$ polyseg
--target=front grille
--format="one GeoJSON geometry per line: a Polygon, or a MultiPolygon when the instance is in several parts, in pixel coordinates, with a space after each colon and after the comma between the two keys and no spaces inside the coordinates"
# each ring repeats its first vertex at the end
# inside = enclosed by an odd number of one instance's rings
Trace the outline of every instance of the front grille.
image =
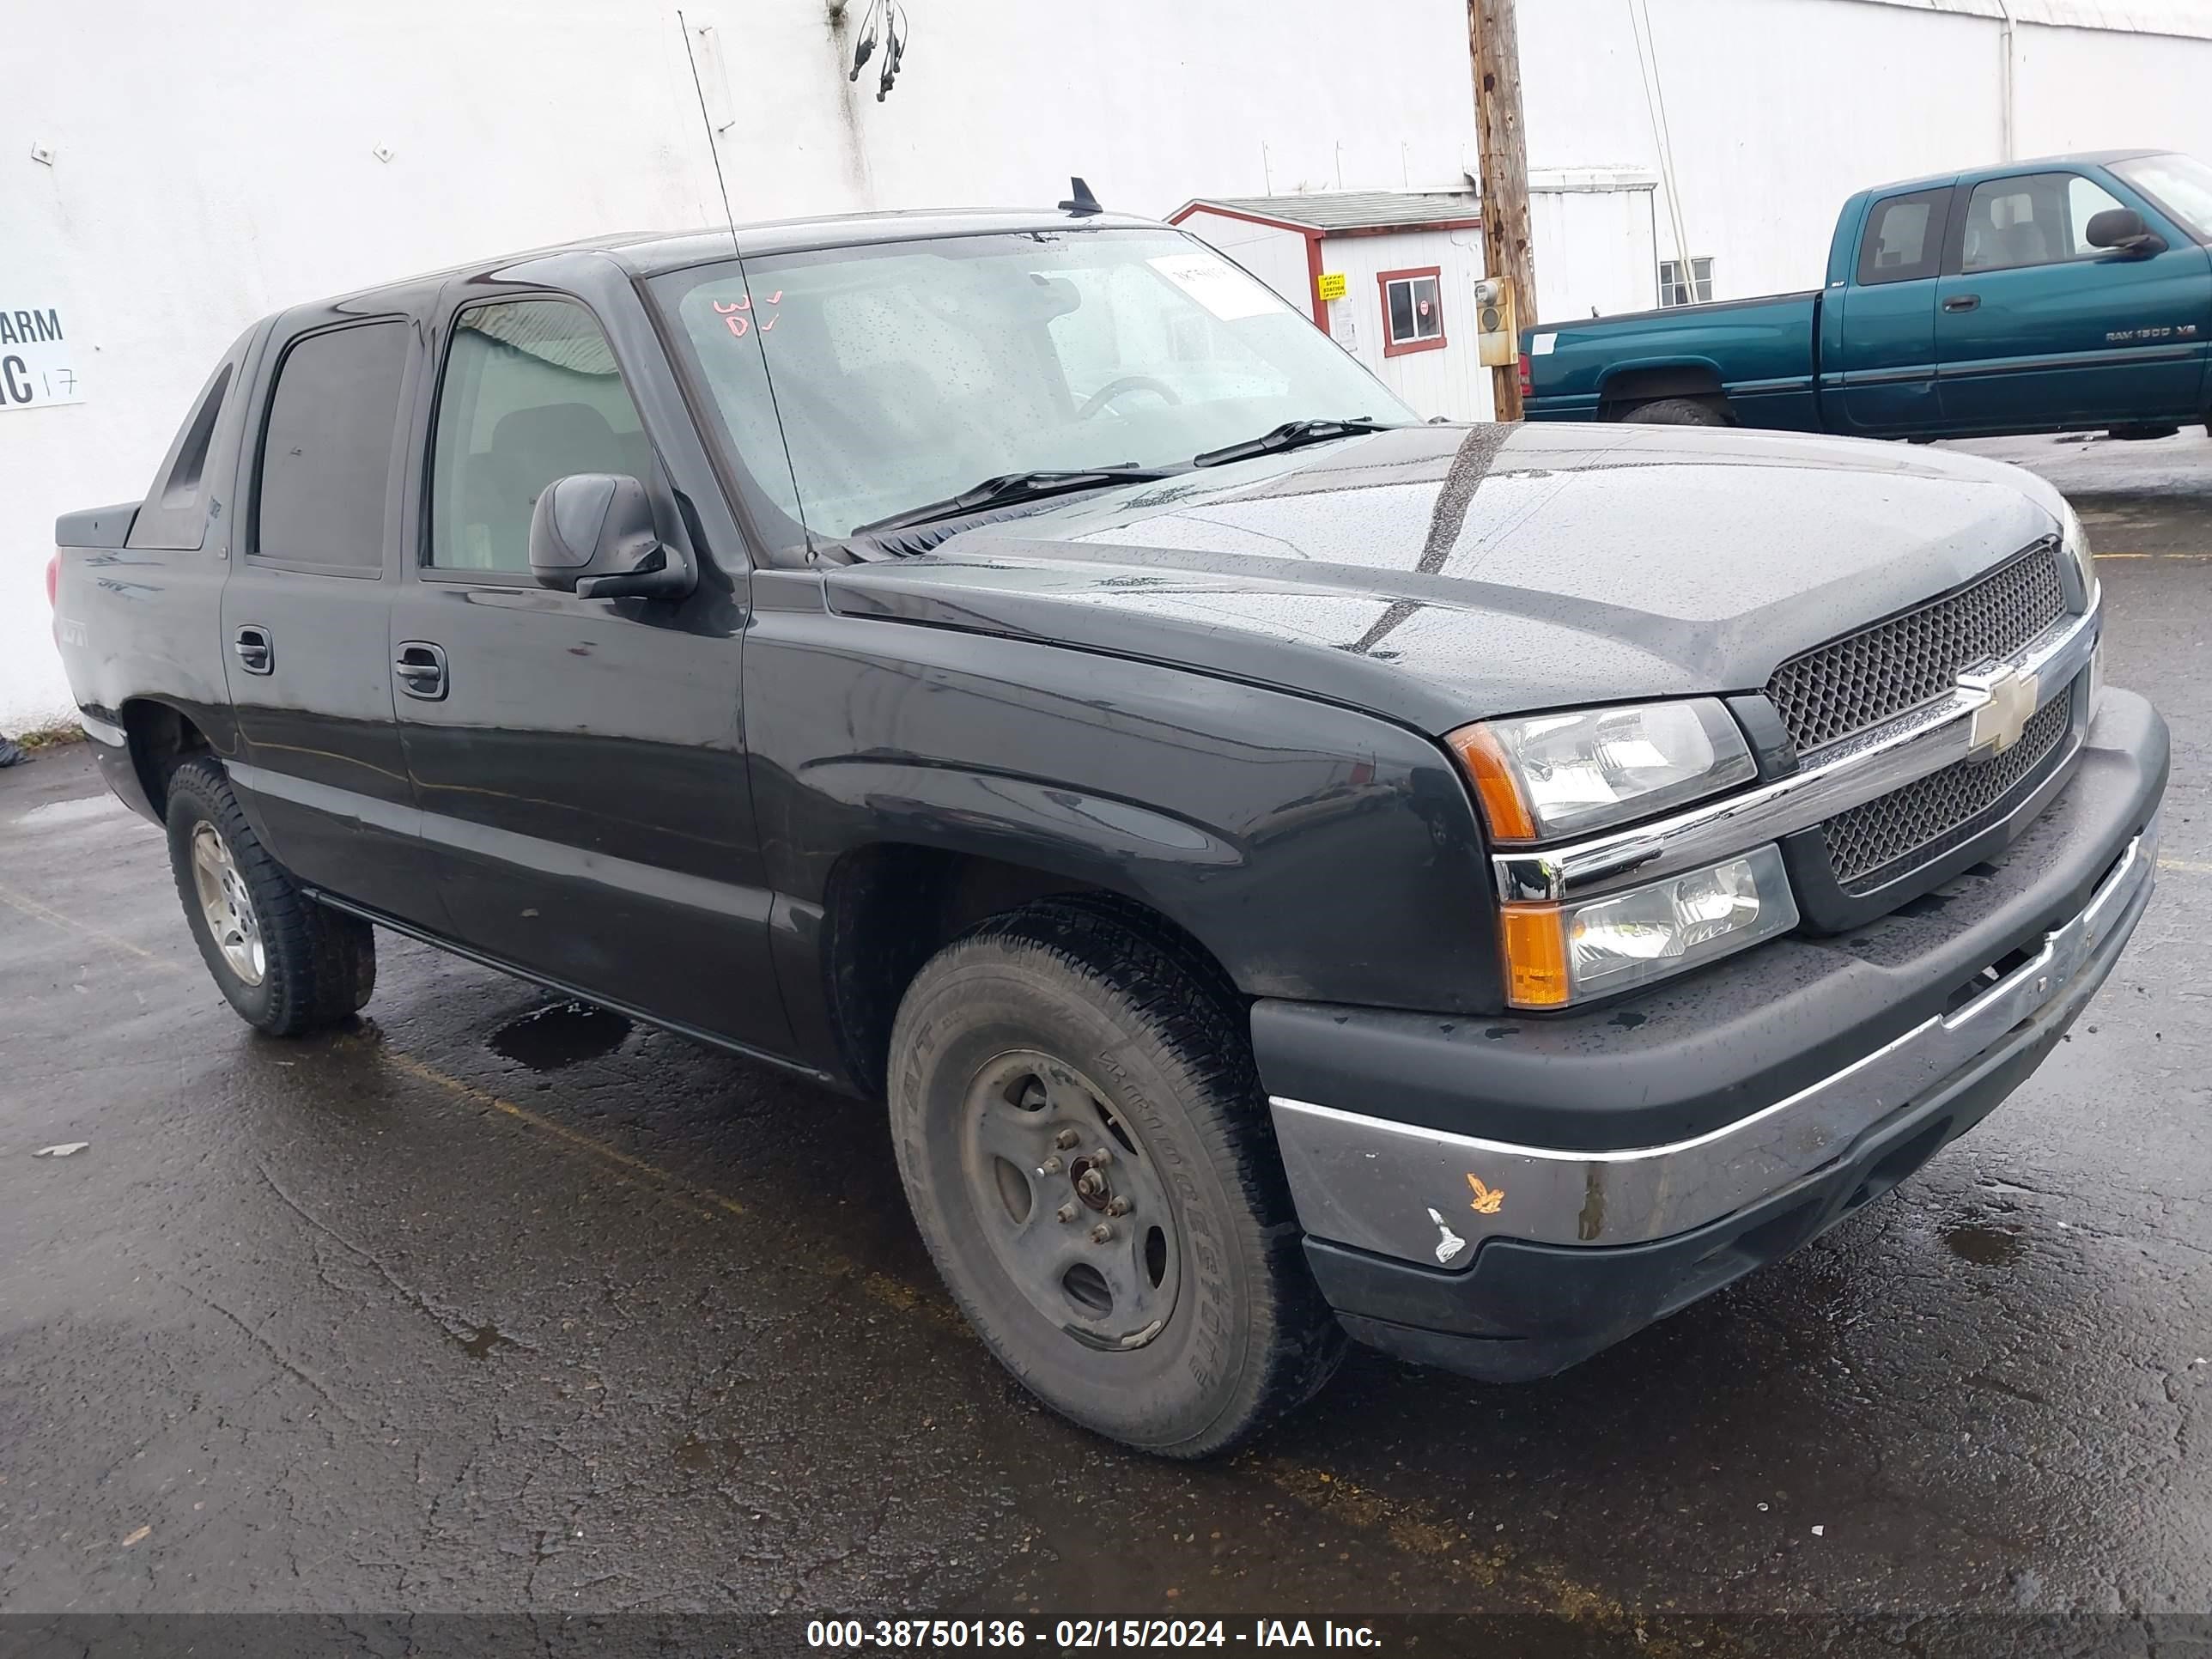
{"type": "Polygon", "coordinates": [[[1848,892],[1862,891],[1878,884],[1868,878],[1908,857],[1933,858],[1950,842],[2052,757],[2071,726],[2071,690],[2057,695],[2027,721],[2019,741],[2000,756],[1961,761],[1828,820],[1824,828],[1837,882],[1848,892]]]}
{"type": "Polygon", "coordinates": [[[1981,662],[2007,657],[2044,633],[2066,610],[2055,543],[2039,544],[1962,590],[1791,659],[1775,671],[1765,689],[1801,757],[1911,710],[1952,690],[1958,673],[1981,662]]]}

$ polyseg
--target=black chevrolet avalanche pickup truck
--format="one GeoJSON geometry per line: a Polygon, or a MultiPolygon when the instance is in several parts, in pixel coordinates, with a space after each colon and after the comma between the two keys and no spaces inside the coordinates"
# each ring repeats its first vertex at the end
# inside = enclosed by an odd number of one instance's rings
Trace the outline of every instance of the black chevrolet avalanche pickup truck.
{"type": "Polygon", "coordinates": [[[1026,1388],[1098,1433],[1175,1457],[1218,1452],[1316,1392],[1350,1339],[1492,1381],[1546,1376],[1794,1249],[1902,1180],[2027,1079],[2112,970],[2150,894],[2168,736],[2142,698],[2099,683],[2099,581],[2075,515],[2035,477],[1982,459],[1842,440],[1668,427],[1425,424],[1273,293],[1194,240],[1131,217],[973,213],[854,217],[568,246],[374,289],[262,320],[224,355],[142,501],[59,520],[55,632],[111,787],[167,831],[182,906],[212,975],[247,1022],[278,1036],[346,1021],[370,998],[377,927],[887,1103],[890,1134],[920,1231],[966,1317],[1026,1388]]]}

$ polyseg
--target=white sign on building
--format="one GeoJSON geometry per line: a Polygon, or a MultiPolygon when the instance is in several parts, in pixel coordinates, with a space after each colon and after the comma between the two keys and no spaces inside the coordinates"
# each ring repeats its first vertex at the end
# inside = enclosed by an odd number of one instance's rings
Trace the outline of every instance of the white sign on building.
{"type": "Polygon", "coordinates": [[[0,410],[15,410],[43,405],[83,402],[85,396],[77,347],[69,336],[75,307],[59,303],[52,290],[33,287],[0,292],[0,410]]]}

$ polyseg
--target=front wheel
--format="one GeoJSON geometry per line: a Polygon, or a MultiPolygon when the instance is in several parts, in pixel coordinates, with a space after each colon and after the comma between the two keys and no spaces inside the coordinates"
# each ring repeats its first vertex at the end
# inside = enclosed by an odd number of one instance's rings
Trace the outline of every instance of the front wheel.
{"type": "Polygon", "coordinates": [[[926,963],[902,1000],[891,1042],[890,1105],[899,1165],[920,1230],[951,1294],[1000,1362],[1046,1404],[1084,1426],[1144,1450],[1186,1459],[1222,1452],[1317,1391],[1341,1357],[1342,1334],[1311,1280],[1237,1005],[1201,963],[1138,920],[1075,903],[1052,903],[989,922],[926,963]]]}
{"type": "Polygon", "coordinates": [[[173,871],[190,927],[212,975],[233,1006],[250,1024],[272,1036],[293,1036],[342,1021],[366,1003],[374,987],[374,932],[368,923],[314,903],[260,843],[239,805],[228,778],[216,761],[204,758],[179,766],[169,781],[167,820],[173,871]]]}

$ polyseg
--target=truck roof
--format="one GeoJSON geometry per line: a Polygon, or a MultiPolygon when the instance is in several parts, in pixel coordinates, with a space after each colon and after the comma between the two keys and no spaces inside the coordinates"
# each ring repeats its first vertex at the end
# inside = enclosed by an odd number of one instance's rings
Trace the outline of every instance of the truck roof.
{"type": "Polygon", "coordinates": [[[2073,153],[2028,158],[1899,180],[1888,181],[1869,187],[1869,193],[1887,194],[1903,190],[1938,186],[2012,174],[2031,169],[2088,165],[2107,166],[2112,163],[2167,152],[2152,147],[2073,153]]]}
{"type": "MultiPolygon", "coordinates": [[[[1077,217],[1052,210],[928,209],[893,210],[743,222],[735,227],[737,246],[749,258],[829,247],[866,246],[940,237],[1117,228],[1170,229],[1154,220],[1109,212],[1077,217]]],[[[451,279],[494,276],[525,262],[564,253],[601,252],[611,258],[633,276],[643,277],[731,257],[732,228],[726,226],[690,229],[611,233],[486,258],[377,283],[321,303],[339,303],[410,290],[451,279]]]]}

